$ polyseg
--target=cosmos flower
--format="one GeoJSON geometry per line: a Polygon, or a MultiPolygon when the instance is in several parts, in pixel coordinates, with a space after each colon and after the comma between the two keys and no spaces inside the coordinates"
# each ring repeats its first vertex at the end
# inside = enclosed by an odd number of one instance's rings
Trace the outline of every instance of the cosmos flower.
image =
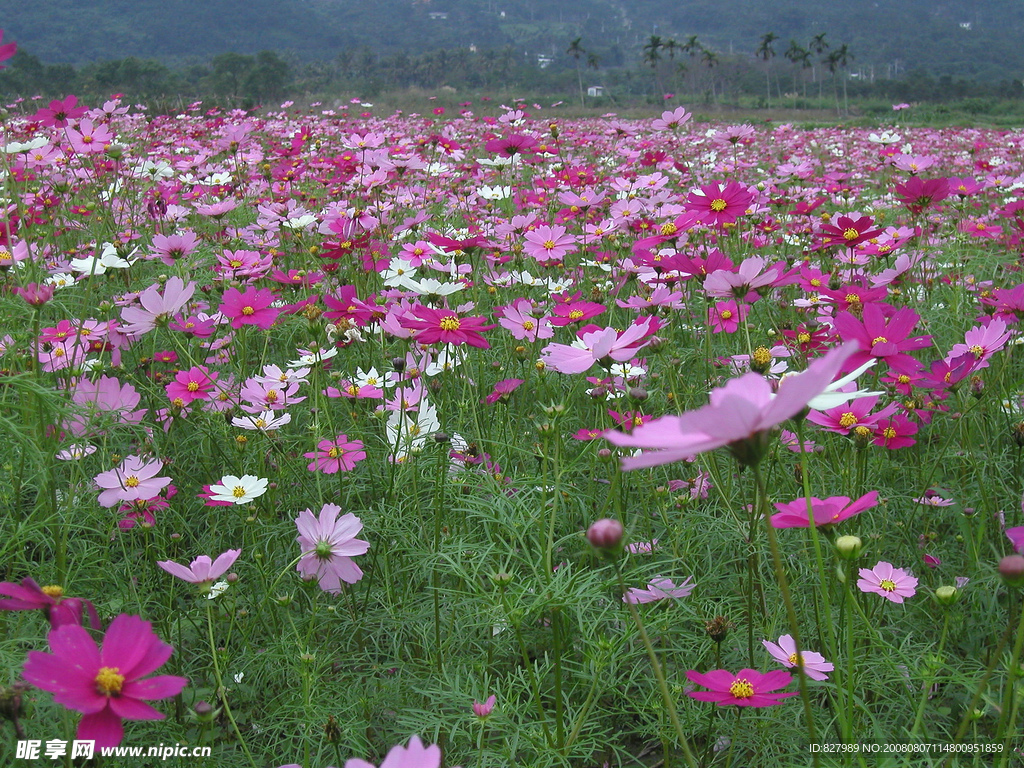
{"type": "Polygon", "coordinates": [[[297,539],[303,554],[296,567],[305,580],[317,578],[322,589],[333,594],[341,594],[341,582],[352,584],[362,579],[362,571],[351,558],[363,554],[370,548],[368,542],[355,538],[363,527],[360,519],[350,512],[340,517],[340,506],[327,503],[323,505],[319,516],[314,516],[310,509],[303,510],[295,520],[299,533],[297,539]]]}
{"type": "MultiPolygon", "coordinates": [[[[816,497],[811,498],[811,507],[815,526],[835,525],[850,517],[877,505],[878,491],[871,491],[853,502],[846,496],[830,497],[823,500],[816,497]]],[[[771,524],[775,528],[809,527],[807,505],[807,499],[803,497],[787,503],[777,503],[773,505],[780,511],[771,517],[771,524]]]]}
{"type": "Polygon", "coordinates": [[[151,624],[134,615],[121,614],[112,621],[99,648],[86,629],[76,624],[66,624],[49,632],[48,639],[52,653],[30,651],[23,671],[23,678],[34,687],[53,693],[54,702],[83,714],[75,738],[82,740],[94,740],[97,747],[117,746],[123,738],[123,720],[161,720],[165,716],[145,702],[172,697],[180,693],[188,682],[187,678],[167,675],[145,677],[159,668],[170,658],[173,648],[160,640],[152,630],[151,624]]]}
{"type": "Polygon", "coordinates": [[[666,578],[658,577],[650,581],[646,589],[630,588],[623,597],[624,602],[636,604],[642,604],[672,598],[680,598],[688,596],[696,586],[690,582],[693,577],[688,577],[677,587],[672,580],[666,578]]]}
{"type": "Polygon", "coordinates": [[[762,644],[775,660],[789,668],[796,668],[804,672],[810,679],[820,681],[828,679],[827,672],[833,671],[835,665],[826,661],[822,655],[802,649],[797,655],[796,644],[792,636],[787,634],[780,637],[777,644],[763,639],[762,644]]]}
{"type": "Polygon", "coordinates": [[[156,476],[163,469],[163,462],[157,460],[148,462],[138,455],[132,455],[125,458],[117,468],[99,474],[93,479],[102,490],[98,497],[98,503],[105,507],[111,507],[120,502],[153,498],[172,481],[170,477],[156,476]]]}
{"type": "Polygon", "coordinates": [[[173,561],[158,561],[156,565],[174,576],[194,584],[209,584],[228,571],[240,555],[242,549],[226,550],[213,561],[206,555],[202,555],[193,560],[188,568],[173,561]]]}
{"type": "Polygon", "coordinates": [[[318,443],[318,451],[303,454],[305,458],[315,459],[307,467],[309,471],[320,471],[326,474],[334,474],[340,471],[351,471],[358,462],[366,458],[363,443],[358,440],[349,441],[346,434],[341,434],[332,440],[323,440],[318,443]]]}
{"type": "Polygon", "coordinates": [[[792,674],[780,670],[764,673],[745,668],[735,674],[723,669],[715,670],[702,674],[693,670],[687,671],[687,677],[691,682],[709,689],[708,691],[689,691],[686,695],[701,701],[714,702],[719,706],[763,707],[780,704],[782,699],[797,695],[797,692],[777,693],[772,692],[789,685],[792,681],[792,674]]]}
{"type": "Polygon", "coordinates": [[[246,504],[261,496],[266,492],[269,480],[247,475],[240,477],[228,475],[223,477],[219,483],[210,485],[210,499],[214,501],[227,502],[237,505],[246,504]]]}
{"type": "Polygon", "coordinates": [[[918,579],[903,569],[894,568],[889,562],[880,561],[873,569],[863,568],[859,569],[860,578],[857,582],[857,587],[863,592],[877,594],[888,600],[897,603],[903,603],[905,598],[915,596],[918,579]]]}

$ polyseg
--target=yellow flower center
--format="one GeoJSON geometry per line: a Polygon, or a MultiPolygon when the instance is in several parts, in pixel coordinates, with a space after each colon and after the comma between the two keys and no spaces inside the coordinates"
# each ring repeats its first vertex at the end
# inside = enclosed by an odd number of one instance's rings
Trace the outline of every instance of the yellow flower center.
{"type": "Polygon", "coordinates": [[[184,399],[179,397],[172,400],[172,405],[180,409],[184,407],[184,399]]]}
{"type": "Polygon", "coordinates": [[[889,342],[887,338],[883,336],[880,336],[873,339],[872,344],[873,345],[889,342]]]}
{"type": "Polygon", "coordinates": [[[721,198],[716,198],[711,202],[710,207],[711,211],[719,212],[723,211],[728,206],[725,200],[721,198]]]}
{"type": "Polygon", "coordinates": [[[822,283],[820,279],[816,278],[812,278],[809,282],[814,287],[820,287],[822,283]]]}
{"type": "Polygon", "coordinates": [[[788,661],[795,666],[802,667],[803,665],[802,657],[795,652],[788,656],[788,661]]]}
{"type": "Polygon", "coordinates": [[[140,486],[140,481],[137,476],[132,475],[125,479],[125,486],[130,488],[134,488],[140,486]]]}
{"type": "Polygon", "coordinates": [[[194,392],[198,391],[200,387],[199,383],[194,381],[190,381],[186,387],[187,391],[194,392]]]}
{"type": "Polygon", "coordinates": [[[730,319],[733,315],[732,310],[725,310],[720,313],[721,319],[726,320],[730,319]]]}
{"type": "Polygon", "coordinates": [[[573,320],[577,320],[583,317],[584,313],[580,310],[572,310],[569,314],[569,319],[573,320]]]}
{"type": "Polygon", "coordinates": [[[242,262],[238,260],[232,260],[229,262],[229,266],[233,268],[238,268],[242,266],[242,262]]]}
{"type": "Polygon", "coordinates": [[[671,236],[677,234],[678,229],[674,223],[667,223],[662,225],[660,229],[662,236],[671,236]]]}
{"type": "Polygon", "coordinates": [[[555,242],[549,239],[543,242],[543,248],[547,250],[551,250],[555,248],[555,242]]]}
{"type": "Polygon", "coordinates": [[[753,357],[754,363],[760,366],[766,366],[771,362],[772,358],[771,351],[764,347],[759,347],[754,350],[753,357]]]}
{"type": "Polygon", "coordinates": [[[844,297],[846,303],[851,304],[858,304],[862,301],[858,294],[852,294],[848,294],[844,297]]]}
{"type": "Polygon", "coordinates": [[[523,322],[522,327],[527,331],[532,331],[535,327],[535,322],[528,320],[523,322]]]}
{"type": "Polygon", "coordinates": [[[984,353],[984,349],[979,345],[974,345],[970,347],[969,351],[973,353],[977,358],[981,358],[984,353]]]}
{"type": "Polygon", "coordinates": [[[241,486],[235,486],[232,491],[232,495],[236,498],[243,498],[246,494],[246,489],[241,486]]]}
{"type": "Polygon", "coordinates": [[[101,667],[97,673],[94,680],[97,690],[100,694],[108,696],[120,694],[125,678],[119,671],[119,667],[101,667]]]}
{"type": "Polygon", "coordinates": [[[461,324],[459,319],[454,316],[446,316],[441,319],[439,324],[442,331],[455,331],[459,330],[461,324]]]}
{"type": "Polygon", "coordinates": [[[802,332],[797,335],[797,339],[800,344],[805,344],[811,341],[811,334],[806,332],[802,332]]]}
{"type": "Polygon", "coordinates": [[[887,439],[891,439],[897,436],[896,430],[891,427],[886,427],[883,431],[883,436],[887,439]]]}
{"type": "Polygon", "coordinates": [[[862,438],[867,438],[870,434],[870,429],[864,426],[858,426],[853,430],[855,435],[862,438]]]}
{"type": "Polygon", "coordinates": [[[333,459],[343,455],[344,454],[344,450],[336,446],[329,448],[327,453],[329,457],[333,459]]]}
{"type": "Polygon", "coordinates": [[[898,383],[905,385],[910,383],[910,377],[905,374],[900,374],[897,379],[898,383]]]}
{"type": "Polygon", "coordinates": [[[858,420],[855,414],[851,412],[844,412],[839,421],[840,426],[844,428],[848,428],[854,425],[858,420]]]}
{"type": "Polygon", "coordinates": [[[729,692],[733,697],[742,699],[754,697],[754,689],[750,682],[744,678],[738,678],[730,685],[729,692]]]}
{"type": "Polygon", "coordinates": [[[258,418],[253,422],[257,428],[263,428],[267,426],[267,422],[262,418],[258,418]]]}
{"type": "Polygon", "coordinates": [[[896,588],[896,583],[888,579],[884,579],[880,581],[880,586],[884,591],[889,592],[893,592],[896,588]]]}
{"type": "Polygon", "coordinates": [[[277,401],[279,396],[278,391],[271,389],[266,392],[265,397],[266,401],[271,403],[277,401]]]}
{"type": "Polygon", "coordinates": [[[61,586],[57,585],[42,586],[41,591],[45,594],[53,598],[58,599],[63,596],[63,590],[61,586]]]}
{"type": "Polygon", "coordinates": [[[850,241],[857,239],[860,235],[859,231],[852,227],[844,229],[843,236],[845,240],[850,241]]]}
{"type": "Polygon", "coordinates": [[[359,390],[357,386],[353,384],[350,384],[346,391],[353,396],[357,395],[359,390]]]}
{"type": "Polygon", "coordinates": [[[250,316],[255,313],[255,309],[251,306],[246,306],[242,308],[241,313],[246,316],[250,316]]]}

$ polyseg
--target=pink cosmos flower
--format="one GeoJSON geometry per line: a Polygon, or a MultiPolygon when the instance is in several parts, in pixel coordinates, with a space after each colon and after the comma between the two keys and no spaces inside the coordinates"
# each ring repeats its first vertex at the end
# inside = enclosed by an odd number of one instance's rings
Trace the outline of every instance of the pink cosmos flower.
{"type": "Polygon", "coordinates": [[[351,471],[358,462],[366,458],[363,443],[358,440],[349,441],[346,434],[340,434],[333,440],[323,440],[319,442],[317,451],[303,454],[305,458],[315,459],[306,467],[310,471],[320,471],[326,474],[334,474],[340,471],[351,471]]]}
{"type": "Polygon", "coordinates": [[[576,240],[575,236],[568,234],[565,227],[543,225],[525,233],[524,252],[542,264],[558,263],[568,254],[575,250],[576,240]]]}
{"type": "Polygon", "coordinates": [[[754,194],[745,186],[735,181],[709,183],[689,193],[686,203],[686,210],[698,214],[698,221],[713,226],[721,226],[725,224],[734,224],[739,216],[744,215],[754,199],[754,194]]]}
{"type": "Polygon", "coordinates": [[[735,333],[738,329],[740,324],[746,318],[750,308],[748,304],[731,300],[708,306],[708,323],[714,333],[724,332],[729,333],[735,333]]]}
{"type": "Polygon", "coordinates": [[[243,294],[235,288],[230,288],[224,293],[220,307],[220,312],[231,319],[231,327],[238,329],[245,325],[254,325],[264,330],[268,330],[274,323],[281,311],[271,306],[275,299],[274,295],[269,289],[248,289],[243,294]]]}
{"type": "Polygon", "coordinates": [[[913,359],[906,352],[930,346],[931,336],[909,337],[921,317],[910,306],[897,309],[887,318],[882,307],[874,303],[864,304],[862,318],[858,318],[849,312],[843,312],[836,316],[834,324],[843,341],[857,341],[862,349],[847,362],[848,369],[856,368],[874,357],[883,359],[890,367],[901,369],[913,364],[913,359]]]}
{"type": "Polygon", "coordinates": [[[193,560],[188,568],[173,561],[158,561],[157,565],[174,576],[194,584],[208,584],[227,572],[240,555],[241,549],[226,551],[213,560],[207,555],[202,555],[193,560]]]}
{"type": "Polygon", "coordinates": [[[0,610],[41,610],[49,621],[52,629],[56,629],[65,624],[82,625],[83,607],[88,613],[91,625],[96,631],[102,627],[93,604],[85,599],[64,597],[63,588],[57,585],[39,586],[33,579],[26,577],[18,584],[10,582],[0,582],[0,595],[5,595],[7,599],[0,599],[0,610]]]}
{"type": "Polygon", "coordinates": [[[622,458],[622,468],[626,470],[656,466],[685,459],[696,454],[726,446],[744,463],[752,463],[760,458],[768,431],[806,408],[808,401],[825,391],[848,358],[856,352],[857,346],[848,344],[830,351],[824,356],[813,361],[804,372],[783,379],[774,393],[771,383],[758,373],[750,373],[730,381],[724,386],[712,391],[709,405],[681,416],[665,416],[650,422],[627,434],[614,430],[605,431],[605,438],[615,445],[651,449],[639,456],[622,458]]]}
{"type": "Polygon", "coordinates": [[[85,106],[77,106],[77,96],[69,95],[63,100],[52,100],[48,107],[41,108],[30,119],[37,122],[45,126],[57,128],[66,128],[70,123],[86,114],[88,110],[85,106]]]}
{"type": "Polygon", "coordinates": [[[777,689],[785,687],[792,682],[792,674],[780,670],[764,673],[745,668],[734,674],[724,669],[714,670],[704,674],[691,670],[687,672],[687,678],[696,684],[711,689],[707,691],[690,691],[686,695],[701,701],[714,702],[719,706],[732,705],[746,707],[762,707],[780,704],[782,699],[798,695],[798,692],[782,693],[772,693],[777,689]]]}
{"type": "MultiPolygon", "coordinates": [[[[827,498],[823,500],[815,497],[811,497],[811,506],[815,526],[835,525],[850,517],[877,505],[878,491],[871,491],[851,503],[850,498],[844,496],[827,498]]],[[[776,528],[809,527],[806,497],[802,497],[788,503],[776,503],[775,507],[780,511],[771,517],[771,525],[776,528]]]]}
{"type": "MultiPolygon", "coordinates": [[[[440,768],[441,762],[441,749],[436,744],[425,748],[418,736],[412,736],[408,747],[397,745],[391,748],[379,768],[440,768]]],[[[376,768],[370,763],[358,758],[351,758],[345,762],[345,768],[376,768]]],[[[279,768],[302,768],[297,764],[289,764],[279,768]]]]}
{"type": "Polygon", "coordinates": [[[487,718],[493,711],[496,701],[496,695],[491,695],[483,704],[475,700],[472,706],[472,710],[476,716],[481,719],[487,718]]]}
{"type": "Polygon", "coordinates": [[[114,135],[105,124],[94,124],[92,120],[87,118],[80,121],[76,129],[67,126],[65,132],[75,152],[82,154],[94,154],[103,152],[113,139],[114,135]]]}
{"type": "Polygon", "coordinates": [[[653,316],[637,320],[620,334],[615,328],[583,329],[578,333],[578,339],[571,345],[553,343],[546,346],[541,352],[541,361],[549,368],[559,373],[570,374],[584,373],[595,364],[609,365],[613,362],[626,362],[636,355],[638,351],[649,343],[649,338],[660,326],[653,316]]]}
{"type": "Polygon", "coordinates": [[[163,469],[163,463],[159,460],[148,462],[136,455],[130,455],[123,460],[119,467],[97,475],[94,480],[102,490],[98,497],[98,503],[107,508],[123,501],[145,500],[154,497],[172,481],[170,477],[156,476],[163,469]]]}
{"type": "Polygon", "coordinates": [[[883,230],[874,226],[874,218],[860,213],[836,214],[820,226],[821,247],[839,246],[851,248],[882,234],[883,230]]]}
{"type": "Polygon", "coordinates": [[[973,354],[976,359],[982,361],[985,365],[977,365],[978,369],[987,366],[987,361],[997,352],[1004,348],[1010,337],[1005,321],[998,317],[992,317],[986,324],[974,327],[965,332],[965,343],[955,344],[945,358],[951,360],[967,353],[973,354]]]}
{"type": "Polygon", "coordinates": [[[493,390],[485,399],[486,404],[493,404],[497,402],[508,402],[512,392],[525,382],[520,379],[506,379],[496,383],[493,390]]]}
{"type": "Polygon", "coordinates": [[[777,644],[766,640],[762,640],[763,645],[778,662],[789,668],[796,668],[803,671],[810,679],[820,681],[828,679],[827,672],[834,671],[834,665],[826,661],[822,655],[814,652],[810,652],[803,649],[797,654],[796,644],[792,636],[787,634],[780,637],[777,644]]]}
{"type": "Polygon", "coordinates": [[[122,309],[121,316],[125,323],[121,330],[125,334],[136,338],[155,328],[158,324],[167,322],[184,307],[188,304],[196,289],[196,283],[190,282],[186,285],[182,279],[176,276],[168,279],[161,293],[161,285],[151,285],[138,296],[140,307],[130,306],[122,309]]]}
{"type": "Polygon", "coordinates": [[[175,376],[175,380],[165,386],[168,397],[175,406],[182,407],[188,405],[194,401],[209,399],[215,387],[215,380],[219,374],[215,372],[211,374],[206,366],[194,366],[187,371],[179,371],[175,376]]]}
{"type": "Polygon", "coordinates": [[[172,266],[179,260],[192,254],[197,248],[199,241],[195,232],[184,230],[178,233],[170,235],[154,234],[152,244],[152,258],[161,260],[166,266],[172,266]]]}
{"type": "Polygon", "coordinates": [[[915,596],[918,579],[906,571],[895,568],[888,562],[881,561],[872,569],[863,568],[859,570],[860,579],[856,583],[861,592],[877,594],[888,600],[897,603],[903,603],[905,598],[915,596]]]}
{"type": "Polygon", "coordinates": [[[362,521],[350,512],[338,518],[341,507],[328,503],[323,505],[318,519],[309,509],[303,510],[295,521],[300,535],[296,538],[302,550],[303,556],[296,566],[305,581],[317,577],[321,588],[333,594],[340,594],[342,581],[351,585],[361,579],[362,571],[351,558],[365,553],[369,548],[369,542],[354,538],[362,528],[362,521]]]}
{"type": "Polygon", "coordinates": [[[689,595],[695,586],[691,581],[692,577],[688,577],[677,587],[670,579],[658,577],[650,581],[646,589],[630,588],[623,597],[624,602],[636,604],[643,604],[670,598],[681,598],[689,595]]]}
{"type": "Polygon", "coordinates": [[[176,696],[189,681],[183,677],[164,675],[142,679],[165,664],[174,649],[160,640],[152,631],[151,624],[134,615],[121,614],[109,625],[100,649],[85,628],[74,624],[65,624],[47,635],[52,654],[30,650],[23,672],[24,679],[35,687],[53,693],[55,702],[83,714],[75,738],[95,741],[97,747],[117,746],[123,738],[122,719],[139,720],[161,720],[165,716],[145,702],[176,696]]]}
{"type": "Polygon", "coordinates": [[[408,313],[402,316],[399,322],[402,327],[416,331],[414,338],[420,344],[442,343],[459,345],[464,344],[485,349],[490,346],[480,332],[496,327],[492,325],[485,325],[485,319],[481,317],[461,317],[451,309],[439,309],[418,305],[408,313]]]}

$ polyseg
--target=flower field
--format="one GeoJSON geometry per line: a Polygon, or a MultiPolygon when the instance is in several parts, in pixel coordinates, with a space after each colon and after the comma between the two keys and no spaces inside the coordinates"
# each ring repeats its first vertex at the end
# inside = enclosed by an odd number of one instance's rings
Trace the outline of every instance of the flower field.
{"type": "MultiPolygon", "coordinates": [[[[653,120],[569,119],[542,105],[467,103],[459,114],[379,114],[367,103],[249,113],[191,108],[160,116],[118,101],[86,106],[72,96],[45,106],[16,103],[3,118],[3,217],[0,229],[0,645],[4,752],[27,740],[211,747],[212,756],[180,765],[426,768],[528,766],[1019,765],[1021,760],[1024,386],[1017,319],[1024,310],[1024,132],[885,126],[869,128],[700,124],[681,106],[653,120]]],[[[68,750],[46,762],[81,764],[68,750]]]]}

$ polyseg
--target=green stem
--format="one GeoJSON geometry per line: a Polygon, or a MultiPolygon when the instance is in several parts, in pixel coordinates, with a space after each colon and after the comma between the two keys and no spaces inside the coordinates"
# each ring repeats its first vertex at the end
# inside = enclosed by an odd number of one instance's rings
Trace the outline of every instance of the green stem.
{"type": "MultiPolygon", "coordinates": [[[[697,768],[697,762],[692,752],[679,720],[676,707],[661,666],[635,605],[630,602],[624,601],[637,628],[642,641],[645,647],[663,699],[664,705],[671,721],[680,745],[683,751],[686,764],[692,768],[697,768]]],[[[627,591],[618,561],[614,561],[615,569],[621,593],[625,595],[627,591]]]]}
{"type": "Polygon", "coordinates": [[[238,727],[228,702],[226,692],[223,683],[219,665],[218,654],[213,631],[213,608],[209,601],[206,607],[208,636],[213,664],[216,684],[217,684],[216,692],[217,696],[224,708],[225,713],[249,761],[253,768],[258,767],[238,727]]]}

